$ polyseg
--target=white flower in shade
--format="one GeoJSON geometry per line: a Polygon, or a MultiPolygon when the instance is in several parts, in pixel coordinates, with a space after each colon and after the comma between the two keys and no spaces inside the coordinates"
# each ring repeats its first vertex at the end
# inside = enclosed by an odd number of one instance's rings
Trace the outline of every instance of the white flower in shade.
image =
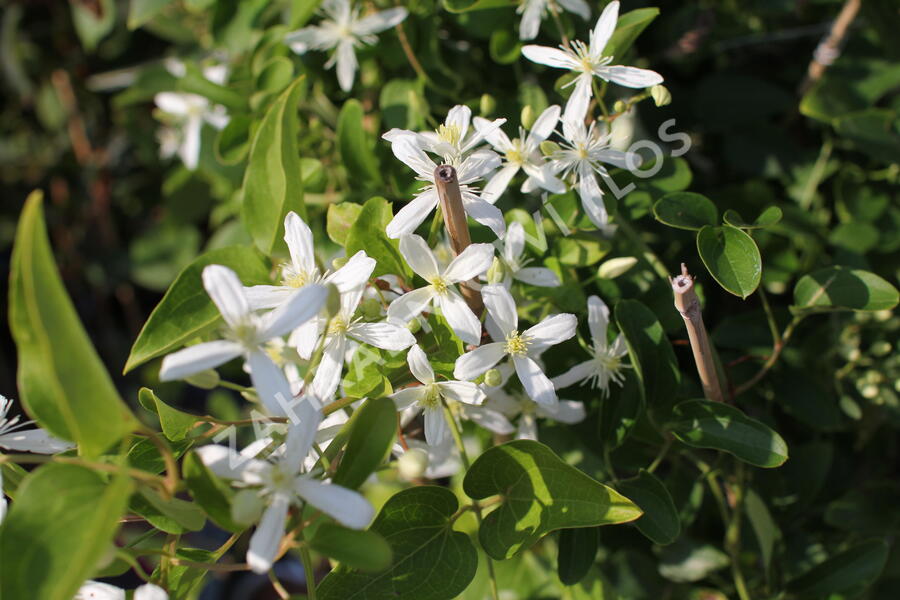
{"type": "Polygon", "coordinates": [[[467,154],[473,150],[484,141],[486,135],[498,129],[507,120],[504,118],[488,121],[482,118],[475,118],[476,124],[481,121],[481,127],[477,126],[470,131],[470,123],[472,122],[471,109],[464,105],[456,105],[449,111],[444,123],[434,132],[417,132],[395,128],[383,134],[382,138],[392,143],[399,138],[410,135],[422,149],[426,151],[442,157],[444,163],[456,166],[462,163],[467,154]]]}
{"type": "Polygon", "coordinates": [[[163,358],[159,376],[161,381],[176,380],[218,366],[242,355],[250,372],[252,381],[261,402],[272,415],[284,416],[284,405],[293,398],[290,385],[284,374],[272,360],[265,348],[266,341],[285,335],[319,313],[327,299],[328,291],[325,286],[313,284],[299,289],[276,309],[262,316],[257,315],[251,308],[244,293],[244,288],[234,271],[221,265],[208,265],[203,269],[202,278],[205,289],[218,308],[225,322],[224,340],[206,342],[185,348],[163,358]]]}
{"type": "Polygon", "coordinates": [[[483,286],[482,293],[484,303],[499,332],[503,333],[503,340],[484,345],[460,356],[455,363],[454,376],[460,380],[471,380],[486,372],[507,356],[511,358],[519,379],[529,397],[541,404],[551,406],[557,404],[557,396],[553,385],[533,358],[550,347],[575,336],[577,321],[575,316],[567,313],[550,316],[527,330],[519,332],[517,309],[513,299],[508,290],[501,284],[483,286]]]}
{"type": "Polygon", "coordinates": [[[490,267],[495,250],[491,244],[471,244],[442,270],[427,243],[418,235],[407,235],[400,239],[400,251],[414,272],[428,282],[428,286],[410,291],[392,302],[388,308],[388,320],[404,324],[416,317],[431,303],[439,307],[444,317],[457,336],[468,344],[479,344],[481,337],[481,323],[460,295],[454,289],[452,285],[470,280],[484,273],[490,267]]]}
{"type": "Polygon", "coordinates": [[[412,469],[403,465],[398,465],[398,470],[402,476],[407,475],[404,471],[414,470],[422,473],[410,473],[417,478],[423,476],[428,479],[434,480],[452,476],[461,470],[462,464],[458,450],[452,439],[448,437],[442,445],[434,446],[417,439],[406,439],[407,448],[398,442],[393,445],[392,453],[399,459],[408,453],[421,453],[416,459],[419,464],[412,469]],[[422,471],[422,463],[425,463],[422,471]]]}
{"type": "Polygon", "coordinates": [[[527,193],[541,188],[554,193],[565,193],[566,187],[562,181],[555,177],[551,167],[545,160],[540,150],[540,144],[552,134],[559,120],[560,107],[555,105],[545,109],[534,123],[529,133],[520,127],[519,137],[512,140],[498,127],[485,119],[476,117],[474,121],[475,128],[483,133],[485,138],[504,158],[502,168],[493,175],[482,191],[481,196],[488,202],[495,203],[507,188],[510,181],[521,168],[529,176],[522,187],[522,192],[527,193]]]}
{"type": "Polygon", "coordinates": [[[618,17],[619,1],[613,1],[606,6],[590,35],[589,45],[579,41],[572,41],[570,47],[553,48],[528,44],[522,48],[522,54],[531,61],[557,68],[566,69],[579,73],[578,77],[574,80],[575,88],[567,101],[564,118],[581,119],[585,118],[592,94],[592,80],[594,76],[629,88],[646,88],[663,83],[663,77],[654,71],[625,66],[610,66],[614,56],[603,56],[603,52],[615,29],[618,17]]]}
{"type": "Polygon", "coordinates": [[[588,128],[581,119],[563,119],[563,141],[559,150],[552,156],[553,169],[564,178],[570,178],[580,197],[583,209],[593,224],[602,229],[608,225],[608,214],[602,198],[603,193],[596,179],[595,173],[604,178],[610,178],[609,173],[602,163],[607,163],[617,167],[626,168],[639,166],[640,160],[636,154],[610,149],[610,134],[602,132],[594,120],[588,128]]]}
{"type": "Polygon", "coordinates": [[[397,7],[360,17],[360,7],[351,7],[350,0],[326,0],[320,5],[325,17],[317,26],[311,26],[286,34],[284,40],[296,54],[303,54],[309,50],[336,50],[325,66],[329,68],[336,65],[338,81],[342,90],[349,92],[352,88],[358,64],[354,49],[365,44],[372,45],[377,42],[377,34],[402,22],[409,14],[405,8],[397,7]]]}
{"type": "MultiPolygon", "coordinates": [[[[163,129],[159,136],[161,143],[160,153],[165,158],[177,152],[185,166],[190,170],[196,169],[199,161],[201,145],[201,135],[203,124],[207,123],[220,130],[227,125],[229,118],[224,107],[212,104],[204,97],[196,94],[177,92],[160,92],[154,96],[154,102],[161,111],[174,118],[178,125],[178,131],[170,127],[163,129]]],[[[227,68],[222,66],[204,68],[204,76],[215,84],[223,84],[227,77],[227,68]]],[[[169,70],[178,77],[184,74],[185,69],[183,64],[176,62],[169,62],[169,70]]]]}
{"type": "MultiPolygon", "coordinates": [[[[328,321],[325,333],[324,350],[312,383],[312,389],[317,396],[327,403],[332,399],[339,385],[349,343],[351,339],[383,349],[393,351],[403,350],[415,343],[415,338],[406,327],[405,322],[401,325],[389,322],[364,322],[354,318],[365,288],[361,284],[340,294],[340,310],[328,321]]],[[[368,271],[361,274],[363,281],[367,281],[375,264],[374,259],[368,271]]],[[[308,343],[300,341],[301,346],[308,343]]]]}
{"type": "Polygon", "coordinates": [[[541,22],[545,17],[550,3],[555,2],[559,7],[576,14],[586,21],[590,18],[590,8],[584,0],[523,0],[517,10],[522,16],[520,24],[520,40],[533,40],[538,34],[541,22]]]}
{"type": "Polygon", "coordinates": [[[586,419],[586,412],[582,402],[560,399],[556,405],[550,406],[538,404],[526,396],[518,394],[511,395],[499,389],[490,393],[484,405],[486,407],[500,412],[510,419],[518,417],[516,439],[525,439],[538,440],[536,417],[544,418],[567,424],[576,424],[586,419]]]}
{"type": "MultiPolygon", "coordinates": [[[[341,294],[347,293],[356,288],[365,285],[375,266],[375,260],[369,257],[361,250],[355,254],[340,268],[332,272],[321,272],[316,263],[313,234],[309,227],[295,212],[291,211],[286,215],[284,220],[285,232],[284,239],[287,245],[291,259],[281,269],[281,285],[258,285],[245,288],[245,294],[252,310],[257,310],[277,307],[298,289],[311,284],[334,284],[341,294]]],[[[327,319],[321,316],[317,316],[305,322],[290,335],[288,345],[296,348],[301,358],[309,359],[313,351],[320,332],[323,328],[327,319]]]]}
{"type": "MultiPolygon", "coordinates": [[[[258,503],[258,508],[265,507],[258,525],[249,543],[247,562],[254,572],[263,573],[269,570],[277,556],[290,506],[300,506],[304,501],[333,518],[346,527],[363,530],[374,516],[374,509],[364,497],[355,491],[336,485],[316,480],[311,473],[304,473],[303,464],[312,447],[321,415],[320,404],[309,398],[304,398],[298,409],[300,424],[291,426],[288,430],[284,447],[270,460],[248,459],[227,446],[209,445],[200,447],[196,451],[203,462],[217,475],[234,481],[236,486],[254,489],[257,493],[241,498],[248,504],[258,503]]],[[[245,513],[256,512],[244,506],[245,513]]]]}
{"type": "Polygon", "coordinates": [[[621,370],[631,366],[622,364],[622,358],[628,353],[624,338],[621,332],[610,346],[607,341],[607,330],[609,322],[609,308],[598,296],[591,296],[588,300],[588,323],[592,338],[592,358],[571,368],[566,372],[552,379],[553,384],[558,390],[582,381],[589,381],[594,388],[599,388],[604,397],[608,397],[610,381],[621,386],[624,380],[621,370]]]}
{"type": "Polygon", "coordinates": [[[503,284],[509,288],[513,279],[532,285],[544,287],[558,287],[561,283],[554,271],[544,267],[525,267],[531,259],[525,256],[525,235],[524,228],[521,223],[514,221],[508,226],[506,235],[503,240],[503,248],[500,256],[505,268],[503,284]]]}
{"type": "MultiPolygon", "coordinates": [[[[126,596],[125,590],[109,584],[93,581],[87,581],[80,588],[72,600],[125,600],[126,596]]],[[[163,589],[153,584],[147,583],[135,589],[133,596],[133,600],[168,600],[169,596],[163,589]]]]}
{"type": "Polygon", "coordinates": [[[434,372],[425,354],[417,344],[411,347],[407,355],[407,359],[411,373],[423,385],[402,389],[391,395],[398,409],[402,411],[411,408],[414,413],[421,411],[424,416],[424,428],[426,441],[430,445],[438,446],[445,442],[449,433],[444,412],[444,403],[448,401],[479,405],[486,397],[476,384],[468,381],[436,381],[434,372]]]}
{"type": "MultiPolygon", "coordinates": [[[[416,179],[429,183],[415,198],[400,210],[386,227],[387,237],[395,239],[413,232],[428,217],[438,204],[439,198],[434,184],[435,169],[439,166],[427,156],[413,135],[401,134],[391,140],[392,151],[396,157],[416,172],[416,179]]],[[[482,199],[471,185],[501,165],[500,157],[491,150],[481,149],[472,153],[456,166],[457,176],[465,212],[477,222],[492,229],[498,237],[502,236],[505,228],[502,212],[491,204],[482,199]]]]}

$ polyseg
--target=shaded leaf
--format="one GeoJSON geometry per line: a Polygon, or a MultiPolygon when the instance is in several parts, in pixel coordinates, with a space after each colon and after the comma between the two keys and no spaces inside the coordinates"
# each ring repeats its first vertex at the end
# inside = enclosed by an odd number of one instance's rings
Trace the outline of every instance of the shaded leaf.
{"type": "Polygon", "coordinates": [[[700,256],[711,275],[725,290],[735,295],[745,298],[754,292],[759,284],[762,270],[762,263],[758,247],[751,237],[740,229],[730,226],[713,227],[707,226],[701,229],[697,236],[697,245],[700,256]]]}
{"type": "Polygon", "coordinates": [[[876,580],[883,570],[888,558],[889,548],[884,540],[870,540],[856,545],[834,556],[787,583],[786,589],[802,598],[821,598],[844,592],[854,591],[858,588],[870,585],[876,580]]]}
{"type": "Polygon", "coordinates": [[[834,266],[819,270],[804,276],[797,283],[794,290],[794,305],[790,308],[795,312],[807,311],[820,312],[838,310],[878,311],[893,309],[898,303],[898,290],[887,281],[871,272],[838,266],[834,266]]]}
{"type": "Polygon", "coordinates": [[[352,489],[358,488],[385,459],[389,454],[394,440],[398,425],[396,406],[391,398],[368,398],[353,414],[350,421],[350,431],[346,449],[333,479],[333,483],[352,489]]]}
{"type": "Polygon", "coordinates": [[[653,207],[653,212],[656,219],[661,222],[672,227],[690,230],[698,230],[705,226],[716,226],[718,222],[718,211],[714,203],[703,195],[690,192],[674,192],[665,195],[656,202],[653,207]]]}
{"type": "Polygon", "coordinates": [[[671,496],[665,486],[658,478],[648,471],[641,469],[638,476],[634,478],[620,481],[616,486],[619,491],[627,496],[643,511],[643,515],[633,523],[650,540],[661,545],[666,545],[675,541],[681,533],[681,524],[678,513],[671,496]]]}
{"type": "Polygon", "coordinates": [[[570,586],[576,584],[584,578],[594,563],[599,545],[599,527],[584,527],[582,528],[566,529],[560,530],[558,545],[558,575],[561,582],[565,585],[570,586]]]}
{"type": "Polygon", "coordinates": [[[313,537],[309,542],[311,549],[337,561],[350,568],[371,572],[383,571],[392,565],[392,551],[385,538],[373,531],[362,531],[350,529],[331,523],[324,523],[317,527],[313,537]]]}
{"type": "Polygon", "coordinates": [[[619,301],[615,306],[615,320],[626,341],[632,365],[639,379],[648,406],[657,405],[671,405],[677,391],[680,380],[680,374],[674,352],[663,328],[653,313],[639,301],[629,299],[619,301]]]}

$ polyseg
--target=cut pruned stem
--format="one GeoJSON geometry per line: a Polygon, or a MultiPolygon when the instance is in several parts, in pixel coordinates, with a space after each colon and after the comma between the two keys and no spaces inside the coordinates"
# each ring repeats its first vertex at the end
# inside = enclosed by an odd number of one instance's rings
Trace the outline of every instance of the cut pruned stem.
{"type": "Polygon", "coordinates": [[[694,279],[687,270],[686,265],[682,263],[680,275],[670,279],[674,296],[674,305],[684,319],[698,372],[705,395],[707,399],[720,402],[724,401],[723,391],[717,372],[712,348],[704,324],[699,300],[693,287],[694,279]]]}
{"type": "MultiPolygon", "coordinates": [[[[444,221],[454,253],[457,255],[464,251],[471,243],[466,214],[464,209],[456,171],[453,166],[444,164],[437,167],[434,173],[434,180],[439,197],[444,221]]],[[[483,301],[472,281],[460,284],[462,294],[467,304],[475,314],[480,316],[483,311],[483,301]]]]}

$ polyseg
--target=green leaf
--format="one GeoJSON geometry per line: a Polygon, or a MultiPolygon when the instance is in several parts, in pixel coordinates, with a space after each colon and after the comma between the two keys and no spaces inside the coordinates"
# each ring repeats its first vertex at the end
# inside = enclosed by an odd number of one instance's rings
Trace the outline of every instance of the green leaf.
{"type": "Polygon", "coordinates": [[[224,247],[207,252],[196,259],[179,274],[146,322],[132,348],[124,369],[125,373],[151,359],[179,348],[192,339],[208,331],[220,321],[220,314],[203,287],[201,274],[204,267],[211,264],[224,265],[234,270],[245,285],[269,283],[269,267],[257,251],[246,247],[224,247]]]}
{"type": "Polygon", "coordinates": [[[283,222],[286,214],[292,210],[306,219],[298,144],[299,125],[297,106],[304,89],[304,78],[300,77],[283,92],[269,108],[254,135],[250,150],[249,160],[243,183],[242,219],[258,248],[266,255],[270,255],[277,249],[282,249],[284,230],[283,222]]]}
{"type": "Polygon", "coordinates": [[[195,504],[178,498],[162,499],[157,492],[142,486],[131,500],[130,509],[143,517],[155,527],[168,533],[179,534],[189,531],[198,531],[202,529],[206,521],[206,514],[195,504]]]}
{"type": "Polygon", "coordinates": [[[569,266],[580,267],[593,265],[600,261],[611,249],[611,243],[607,240],[599,239],[589,234],[576,234],[558,238],[556,244],[556,254],[561,264],[569,266]]]}
{"type": "Polygon", "coordinates": [[[893,109],[870,109],[838,117],[833,123],[836,132],[845,139],[850,140],[859,150],[868,154],[874,159],[888,163],[896,163],[900,154],[900,145],[895,127],[896,113],[893,109]]]}
{"type": "Polygon", "coordinates": [[[745,298],[754,292],[759,284],[762,270],[762,263],[758,247],[752,238],[740,229],[728,225],[718,227],[704,226],[697,235],[697,245],[700,256],[708,270],[717,282],[727,291],[735,295],[745,298]]]}
{"type": "Polygon", "coordinates": [[[294,76],[294,67],[292,61],[288,58],[284,56],[274,56],[269,59],[256,77],[255,86],[257,90],[271,94],[276,94],[280,92],[290,84],[294,76]]]}
{"type": "Polygon", "coordinates": [[[155,411],[158,415],[163,433],[169,440],[176,441],[183,440],[188,432],[194,427],[198,419],[193,415],[178,410],[168,405],[158,398],[154,392],[148,388],[141,388],[139,391],[139,400],[142,405],[151,404],[155,407],[155,411]]]}
{"type": "Polygon", "coordinates": [[[770,227],[776,224],[782,219],[783,213],[779,207],[775,206],[769,206],[752,222],[747,222],[735,211],[730,209],[725,211],[722,219],[729,225],[743,229],[758,229],[770,227]]]}
{"type": "Polygon", "coordinates": [[[666,426],[679,440],[693,447],[714,449],[728,452],[743,461],[756,466],[768,468],[778,467],[788,459],[788,447],[779,434],[764,424],[743,414],[740,410],[722,403],[703,400],[690,400],[680,403],[675,407],[672,421],[666,426]]]}
{"type": "Polygon", "coordinates": [[[514,0],[443,0],[444,7],[450,12],[459,13],[467,12],[477,10],[481,10],[514,6],[517,2],[514,0]]]}
{"type": "Polygon", "coordinates": [[[348,173],[348,180],[352,187],[377,187],[383,185],[379,161],[372,148],[372,144],[363,127],[364,112],[361,103],[355,99],[349,99],[344,103],[338,116],[337,131],[337,142],[341,158],[348,173]]]}
{"type": "Polygon", "coordinates": [[[398,425],[396,406],[391,398],[369,398],[356,410],[351,418],[350,431],[346,449],[333,479],[333,483],[352,489],[358,488],[385,459],[389,454],[394,440],[398,425]]]}
{"type": "Polygon", "coordinates": [[[602,400],[600,407],[600,438],[610,450],[615,449],[623,443],[645,410],[645,404],[640,381],[632,369],[622,371],[624,379],[623,386],[611,385],[610,394],[602,400]]]}
{"type": "Polygon", "coordinates": [[[663,548],[658,572],[664,577],[675,582],[690,582],[699,581],[715,571],[726,567],[730,562],[728,556],[720,550],[712,545],[699,543],[689,539],[682,538],[675,543],[663,548]]]}
{"type": "Polygon", "coordinates": [[[173,1],[171,0],[131,0],[130,5],[127,22],[128,28],[132,30],[137,29],[151,19],[169,4],[173,1]]]}
{"type": "Polygon", "coordinates": [[[751,489],[746,492],[744,503],[744,510],[756,538],[760,551],[763,567],[767,577],[770,570],[772,557],[776,541],[781,537],[781,533],[765,503],[758,493],[751,489]]]}
{"type": "Polygon", "coordinates": [[[638,476],[634,478],[620,481],[616,486],[619,491],[633,500],[644,513],[634,524],[645,536],[655,543],[661,545],[668,545],[675,541],[681,533],[681,524],[678,512],[666,487],[659,479],[647,470],[641,469],[638,476]]]}
{"type": "MultiPolygon", "coordinates": [[[[169,593],[169,600],[191,600],[196,598],[195,590],[199,587],[205,576],[210,572],[206,569],[183,565],[170,565],[164,575],[158,566],[152,574],[155,581],[159,581],[161,586],[165,586],[169,593]]],[[[175,554],[177,558],[199,563],[214,563],[218,561],[221,553],[193,548],[177,548],[175,554]]]]}
{"type": "Polygon", "coordinates": [[[220,130],[215,139],[214,150],[217,160],[226,165],[237,165],[245,159],[250,149],[250,134],[253,121],[251,117],[243,115],[236,115],[231,118],[224,128],[220,130]]]}
{"type": "Polygon", "coordinates": [[[119,395],[107,371],[92,345],[67,294],[55,264],[46,231],[42,208],[42,194],[34,191],[27,199],[18,224],[12,256],[9,292],[9,310],[10,328],[18,350],[18,366],[17,379],[21,400],[28,414],[55,436],[77,442],[81,453],[87,456],[98,456],[135,427],[136,421],[119,395]]]}
{"type": "Polygon", "coordinates": [[[889,310],[898,305],[898,290],[887,281],[871,272],[839,266],[833,266],[803,276],[796,285],[794,291],[794,303],[790,310],[797,312],[822,312],[844,310],[873,311],[889,310]]]}
{"type": "Polygon", "coordinates": [[[599,545],[599,527],[584,527],[583,528],[565,529],[560,531],[558,546],[558,575],[561,582],[568,587],[574,585],[585,577],[594,563],[599,545]]]}
{"type": "Polygon", "coordinates": [[[326,228],[327,233],[330,239],[340,246],[345,246],[350,229],[356,221],[362,209],[362,205],[352,202],[343,202],[338,204],[330,204],[327,211],[326,228]]]}
{"type": "Polygon", "coordinates": [[[179,91],[196,94],[204,97],[214,103],[219,104],[238,111],[246,110],[248,105],[246,97],[237,91],[226,86],[213,82],[206,77],[197,65],[187,62],[185,66],[185,75],[178,79],[177,86],[179,91]]]}
{"type": "Polygon", "coordinates": [[[393,564],[389,569],[376,573],[363,573],[341,564],[321,582],[317,593],[320,600],[450,600],[463,592],[475,575],[478,561],[477,553],[467,534],[453,530],[453,516],[459,507],[456,496],[448,489],[434,486],[421,486],[402,491],[392,496],[382,508],[369,530],[387,539],[393,553],[393,564]]]}
{"type": "Polygon", "coordinates": [[[371,531],[362,531],[350,529],[331,523],[323,523],[317,528],[313,537],[309,542],[311,549],[337,561],[349,568],[370,572],[383,571],[392,565],[392,549],[383,536],[371,531]]]}
{"type": "Polygon", "coordinates": [[[699,230],[705,226],[716,226],[718,222],[718,211],[714,203],[703,195],[690,192],[674,192],[665,195],[656,202],[653,207],[653,212],[656,219],[661,222],[672,227],[690,230],[699,230]]]}
{"type": "Polygon", "coordinates": [[[874,582],[879,577],[888,559],[889,545],[884,540],[870,540],[856,545],[832,557],[789,582],[785,589],[802,598],[823,598],[846,592],[853,592],[874,582]]]}
{"type": "Polygon", "coordinates": [[[182,464],[183,477],[192,496],[197,503],[216,524],[229,531],[236,532],[242,531],[246,528],[234,522],[231,515],[231,499],[234,493],[231,489],[214,475],[203,463],[195,453],[191,452],[185,458],[182,464]]]}
{"type": "Polygon", "coordinates": [[[632,365],[640,381],[647,405],[670,405],[675,397],[680,381],[680,371],[671,345],[662,326],[652,311],[637,300],[620,300],[615,306],[615,320],[625,339],[632,365]]]}
{"type": "Polygon", "coordinates": [[[387,129],[393,127],[416,130],[425,128],[426,116],[430,114],[430,109],[424,94],[424,82],[420,80],[391,79],[381,90],[379,97],[379,105],[381,109],[381,115],[384,121],[383,128],[387,129]]]}
{"type": "Polygon", "coordinates": [[[342,389],[347,396],[361,398],[368,396],[378,398],[389,395],[393,392],[390,381],[385,375],[385,369],[383,364],[383,353],[377,349],[365,347],[356,352],[347,367],[346,374],[341,382],[342,389]]]}
{"type": "Polygon", "coordinates": [[[130,479],[124,476],[113,477],[109,482],[92,470],[74,465],[50,464],[33,471],[23,482],[0,531],[0,598],[39,598],[43,600],[71,600],[80,586],[92,575],[111,545],[121,517],[125,511],[132,486],[130,479]]]}
{"type": "Polygon", "coordinates": [[[507,29],[496,29],[491,35],[489,46],[489,51],[492,59],[499,64],[512,64],[519,58],[522,44],[515,33],[507,29]]]}
{"type": "Polygon", "coordinates": [[[615,30],[603,52],[603,56],[615,57],[616,61],[612,64],[622,64],[620,61],[622,57],[630,48],[642,31],[657,17],[660,12],[658,8],[642,8],[633,10],[619,16],[615,30]]]}
{"type": "Polygon", "coordinates": [[[474,499],[482,499],[496,495],[502,495],[502,505],[485,517],[479,531],[480,544],[491,557],[502,560],[530,547],[546,534],[558,529],[604,525],[632,521],[641,515],[640,508],[614,490],[594,480],[574,467],[567,464],[545,445],[529,440],[518,440],[490,448],[473,463],[466,474],[463,484],[465,494],[474,499]]]}
{"type": "Polygon", "coordinates": [[[386,274],[395,274],[408,278],[413,275],[399,251],[399,242],[388,238],[384,229],[393,217],[391,204],[383,198],[377,196],[370,199],[365,203],[356,220],[351,227],[346,240],[346,256],[351,256],[360,250],[365,250],[368,255],[376,260],[377,264],[373,273],[374,278],[386,274]]]}
{"type": "Polygon", "coordinates": [[[83,47],[89,52],[93,51],[102,39],[106,37],[114,28],[116,20],[116,3],[112,0],[100,0],[94,3],[78,2],[70,3],[73,24],[83,47]]]}

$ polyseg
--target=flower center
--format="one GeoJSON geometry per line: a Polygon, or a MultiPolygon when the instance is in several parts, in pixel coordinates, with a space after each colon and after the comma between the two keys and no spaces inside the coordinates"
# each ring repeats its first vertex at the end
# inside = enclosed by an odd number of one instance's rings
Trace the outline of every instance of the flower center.
{"type": "Polygon", "coordinates": [[[462,132],[460,130],[459,126],[455,124],[449,125],[440,125],[437,132],[440,139],[445,142],[453,146],[457,146],[460,140],[462,132]]]}
{"type": "Polygon", "coordinates": [[[442,398],[439,386],[435,383],[433,383],[424,385],[425,390],[417,403],[424,409],[435,409],[440,407],[442,398]]]}
{"type": "Polygon", "coordinates": [[[512,164],[521,165],[525,163],[525,157],[520,139],[515,139],[512,146],[505,154],[505,157],[508,162],[512,164]]]}
{"type": "Polygon", "coordinates": [[[249,320],[240,323],[232,329],[231,334],[234,339],[243,345],[250,347],[253,347],[257,345],[257,328],[255,323],[249,320]]]}
{"type": "Polygon", "coordinates": [[[448,282],[441,277],[436,277],[429,282],[437,294],[445,294],[448,289],[448,282]]]}
{"type": "Polygon", "coordinates": [[[505,353],[515,356],[524,356],[527,352],[529,346],[531,342],[528,338],[517,331],[515,331],[506,337],[504,348],[505,353]]]}
{"type": "Polygon", "coordinates": [[[331,320],[329,324],[327,334],[330,335],[343,335],[347,330],[349,324],[343,317],[339,316],[334,316],[331,320]]]}

